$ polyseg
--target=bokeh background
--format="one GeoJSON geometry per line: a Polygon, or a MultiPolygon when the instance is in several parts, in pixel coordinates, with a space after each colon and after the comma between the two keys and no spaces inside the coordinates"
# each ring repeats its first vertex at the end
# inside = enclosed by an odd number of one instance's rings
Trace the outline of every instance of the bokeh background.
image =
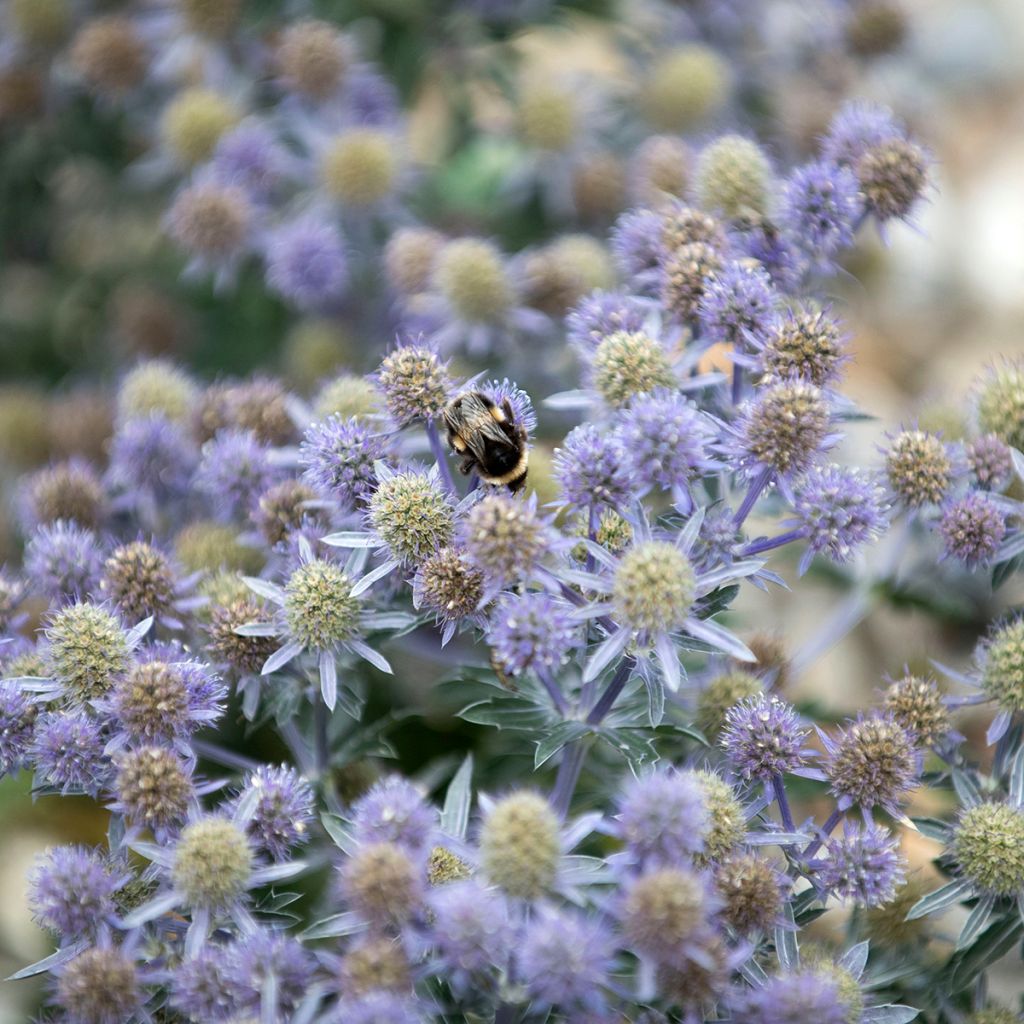
{"type": "MultiPolygon", "coordinates": [[[[101,459],[111,417],[106,395],[122,368],[142,356],[167,355],[188,364],[202,380],[260,370],[282,375],[297,392],[309,394],[318,378],[339,367],[369,372],[386,339],[365,336],[355,321],[300,318],[267,294],[258,276],[244,273],[230,295],[180,277],[182,260],[162,234],[166,195],[124,186],[123,171],[137,156],[117,112],[79,98],[56,118],[26,106],[17,81],[5,72],[0,83],[0,473],[9,499],[14,475],[51,458],[78,452],[101,459]]],[[[772,105],[760,112],[759,132],[812,144],[840,98],[851,93],[879,100],[900,112],[935,155],[935,189],[912,226],[896,224],[884,243],[866,236],[830,287],[850,330],[854,355],[846,391],[877,419],[857,426],[848,442],[856,461],[869,461],[884,427],[917,421],[955,436],[973,377],[1001,355],[1024,355],[1024,4],[1017,0],[901,0],[904,35],[896,49],[867,61],[831,59],[781,69],[772,105]]],[[[628,87],[636,66],[623,52],[653,48],[645,3],[556,6],[536,25],[452,40],[444,10],[412,0],[321,5],[320,12],[351,28],[397,83],[409,110],[408,145],[417,176],[413,202],[449,231],[495,236],[510,253],[566,229],[539,201],[509,206],[498,201],[523,156],[509,130],[516,114],[486,72],[512,67],[540,75],[578,73],[613,95],[628,87]],[[462,72],[472,87],[454,89],[462,72]]],[[[790,693],[836,717],[864,703],[888,674],[936,660],[962,665],[986,619],[1024,596],[1009,585],[992,597],[933,592],[909,567],[903,579],[859,611],[860,624],[834,647],[815,651],[823,624],[849,600],[832,579],[816,575],[785,598],[750,593],[739,605],[742,630],[775,633],[798,662],[790,693]]],[[[0,976],[48,952],[48,941],[25,910],[24,879],[35,853],[51,842],[99,840],[104,822],[88,800],[30,800],[27,777],[0,782],[0,976]]],[[[828,3],[757,3],[762,56],[791,51],[794,37],[811,39],[828,3]]],[[[424,662],[399,673],[399,693],[381,696],[430,713],[434,744],[460,744],[429,695],[439,668],[424,662]]],[[[35,996],[30,984],[0,986],[0,1022],[29,1020],[35,996]]],[[[0,507],[0,562],[19,555],[8,502],[0,507]]],[[[19,0],[0,0],[0,61],[7,61],[12,15],[19,0]]],[[[423,739],[411,730],[394,736],[402,758],[417,763],[407,746],[423,739]]],[[[922,838],[909,852],[922,867],[936,851],[922,838]]],[[[599,215],[584,227],[600,236],[607,226],[599,215]]],[[[542,423],[553,443],[562,425],[542,423]]],[[[596,96],[592,116],[603,116],[596,96]]]]}

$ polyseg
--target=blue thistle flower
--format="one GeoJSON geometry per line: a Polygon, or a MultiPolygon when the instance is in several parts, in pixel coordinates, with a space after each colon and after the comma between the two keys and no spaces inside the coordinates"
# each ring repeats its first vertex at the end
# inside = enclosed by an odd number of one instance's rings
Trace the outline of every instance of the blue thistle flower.
{"type": "Polygon", "coordinates": [[[320,493],[339,502],[347,508],[363,502],[377,484],[376,463],[385,459],[387,454],[387,438],[376,431],[361,418],[353,417],[347,420],[335,415],[307,427],[300,450],[299,461],[305,467],[304,479],[320,493]]]}
{"type": "Polygon", "coordinates": [[[21,768],[25,767],[31,762],[31,750],[38,711],[38,707],[29,695],[16,682],[0,681],[0,777],[17,772],[21,768]]]}
{"type": "Polygon", "coordinates": [[[269,1015],[275,1019],[287,1018],[302,1000],[313,976],[314,965],[310,956],[296,938],[265,928],[256,928],[226,949],[225,979],[241,1013],[269,1015]]]}
{"type": "Polygon", "coordinates": [[[632,333],[642,331],[653,310],[652,303],[639,297],[623,293],[597,291],[586,297],[569,312],[566,318],[567,340],[584,352],[591,352],[609,335],[619,331],[632,333]]]}
{"type": "Polygon", "coordinates": [[[55,847],[38,859],[30,876],[28,899],[34,918],[38,924],[55,932],[63,939],[77,940],[96,935],[97,931],[112,924],[115,916],[114,893],[132,877],[130,871],[118,870],[97,851],[83,846],[66,845],[55,847]]]}
{"type": "Polygon", "coordinates": [[[277,479],[277,471],[270,460],[268,447],[260,442],[251,430],[227,429],[219,432],[203,446],[201,460],[195,476],[195,487],[208,498],[220,517],[228,521],[244,521],[257,509],[259,499],[277,479]]]}
{"type": "Polygon", "coordinates": [[[498,664],[510,675],[517,675],[531,668],[548,677],[566,661],[570,652],[580,644],[580,627],[568,604],[543,592],[532,591],[517,595],[507,594],[502,596],[490,613],[487,641],[498,664]]]}
{"type": "Polygon", "coordinates": [[[266,247],[266,275],[268,286],[300,310],[315,311],[327,308],[342,298],[349,283],[349,272],[344,240],[339,230],[332,224],[319,218],[304,217],[279,228],[271,234],[266,247]]]}
{"type": "Polygon", "coordinates": [[[763,693],[739,702],[727,711],[720,743],[732,768],[746,781],[755,780],[768,784],[786,773],[819,778],[821,773],[807,767],[814,752],[805,745],[809,732],[792,706],[774,696],[763,693]]]}
{"type": "Polygon", "coordinates": [[[708,818],[703,786],[693,773],[662,769],[628,780],[616,801],[617,812],[616,833],[625,843],[628,853],[639,865],[656,864],[673,865],[687,862],[703,850],[708,818]]]}
{"type": "Polygon", "coordinates": [[[256,122],[242,124],[221,136],[214,150],[208,170],[215,181],[244,189],[255,201],[267,201],[282,183],[290,168],[290,161],[287,153],[272,131],[266,125],[256,122]]]}
{"type": "Polygon", "coordinates": [[[612,253],[623,272],[645,291],[653,291],[660,279],[659,271],[664,254],[662,239],[663,218],[659,213],[645,208],[626,212],[620,216],[612,232],[610,242],[612,253]]]}
{"type": "Polygon", "coordinates": [[[585,423],[575,428],[567,434],[561,446],[555,449],[552,471],[564,502],[575,508],[589,511],[605,506],[615,509],[623,507],[631,497],[631,478],[625,464],[626,450],[613,432],[599,430],[594,424],[585,423]]]}
{"type": "Polygon", "coordinates": [[[728,263],[705,283],[698,306],[698,314],[703,335],[708,340],[744,348],[749,337],[760,338],[773,318],[779,299],[768,274],[757,264],[738,261],[728,263]]]}
{"type": "Polygon", "coordinates": [[[971,569],[990,564],[996,557],[1007,530],[1007,524],[1004,511],[992,496],[983,491],[972,491],[961,497],[946,503],[942,509],[939,527],[947,557],[956,559],[971,569]]]}
{"type": "Polygon", "coordinates": [[[83,597],[96,587],[101,571],[102,551],[94,531],[82,528],[74,523],[59,520],[52,524],[39,527],[27,543],[24,555],[25,574],[37,592],[54,601],[67,597],[83,597]]]}
{"type": "Polygon", "coordinates": [[[110,774],[110,761],[105,755],[106,743],[102,727],[97,719],[83,711],[70,711],[62,713],[49,712],[41,716],[36,725],[30,756],[39,781],[60,790],[61,794],[80,793],[96,796],[104,786],[110,774]]]}
{"type": "Polygon", "coordinates": [[[828,271],[841,251],[853,244],[855,228],[862,211],[858,180],[849,168],[827,161],[817,161],[795,169],[783,188],[779,216],[780,223],[819,270],[828,271]]]}
{"type": "Polygon", "coordinates": [[[874,907],[888,903],[905,880],[906,861],[899,851],[899,840],[887,830],[873,824],[862,825],[846,822],[842,836],[826,840],[827,856],[809,862],[809,866],[815,873],[816,884],[825,892],[830,892],[843,899],[850,899],[863,906],[874,907]]]}
{"type": "Polygon", "coordinates": [[[393,776],[374,784],[353,806],[350,813],[354,835],[359,843],[394,843],[413,853],[421,853],[431,840],[438,825],[438,817],[434,808],[426,802],[423,795],[413,784],[398,776],[393,776]]]}
{"type": "Polygon", "coordinates": [[[220,1024],[230,1019],[236,1013],[237,1003],[234,987],[227,974],[228,952],[223,946],[207,945],[194,956],[182,961],[171,973],[169,1001],[171,1005],[193,1020],[209,1021],[213,1024],[220,1024]]]}
{"type": "Polygon", "coordinates": [[[156,518],[156,510],[185,498],[198,460],[198,449],[183,425],[155,414],[120,422],[111,441],[110,460],[106,478],[110,486],[122,495],[122,502],[135,510],[149,522],[156,518]]]}
{"type": "Polygon", "coordinates": [[[515,937],[506,901],[498,890],[484,885],[474,878],[445,884],[431,894],[429,902],[433,921],[431,939],[435,953],[456,991],[466,991],[474,981],[490,972],[499,972],[507,966],[515,937]]]}
{"type": "Polygon", "coordinates": [[[229,807],[248,805],[252,801],[253,807],[248,824],[248,834],[258,850],[266,851],[275,862],[285,861],[295,847],[309,841],[309,826],[313,819],[314,797],[309,783],[293,768],[286,766],[273,766],[261,765],[247,777],[245,784],[229,807]]]}

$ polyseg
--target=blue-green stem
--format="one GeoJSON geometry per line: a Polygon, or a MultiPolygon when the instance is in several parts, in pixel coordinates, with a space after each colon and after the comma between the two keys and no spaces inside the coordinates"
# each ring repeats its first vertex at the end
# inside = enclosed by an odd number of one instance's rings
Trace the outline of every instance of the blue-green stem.
{"type": "Polygon", "coordinates": [[[792,832],[796,831],[795,825],[781,774],[775,774],[772,779],[772,787],[775,799],[778,806],[784,829],[788,832],[792,832]]]}
{"type": "Polygon", "coordinates": [[[573,742],[565,747],[550,800],[553,808],[561,819],[567,816],[584,761],[586,752],[586,744],[582,739],[573,742]]]}
{"type": "Polygon", "coordinates": [[[458,494],[448,461],[448,457],[443,445],[435,422],[431,419],[426,421],[425,430],[431,450],[440,473],[443,485],[450,494],[458,494]]]}

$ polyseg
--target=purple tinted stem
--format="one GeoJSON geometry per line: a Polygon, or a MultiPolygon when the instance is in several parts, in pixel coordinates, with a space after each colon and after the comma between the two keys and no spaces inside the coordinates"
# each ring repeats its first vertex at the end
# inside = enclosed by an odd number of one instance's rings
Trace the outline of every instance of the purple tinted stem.
{"type": "Polygon", "coordinates": [[[772,787],[775,799],[778,806],[782,820],[782,824],[787,832],[792,832],[796,831],[795,826],[781,774],[776,774],[772,780],[772,787]]]}
{"type": "Polygon", "coordinates": [[[427,420],[425,424],[425,429],[432,453],[439,470],[444,487],[451,494],[457,493],[445,450],[440,438],[435,421],[427,420]]]}
{"type": "Polygon", "coordinates": [[[819,837],[813,839],[801,853],[800,857],[803,860],[814,855],[821,846],[825,838],[829,836],[843,816],[843,812],[837,807],[829,816],[821,828],[819,837]]]}
{"type": "Polygon", "coordinates": [[[765,468],[753,480],[743,501],[734,518],[734,525],[738,528],[743,524],[761,494],[772,478],[774,472],[772,468],[765,468]]]}
{"type": "Polygon", "coordinates": [[[742,396],[743,386],[743,374],[742,367],[736,362],[733,368],[731,397],[734,405],[739,405],[742,396]]]}
{"type": "Polygon", "coordinates": [[[611,709],[615,701],[621,693],[630,675],[635,664],[635,660],[630,656],[626,656],[621,661],[614,675],[604,692],[586,718],[587,724],[596,725],[601,722],[611,709]]]}
{"type": "Polygon", "coordinates": [[[565,718],[569,710],[568,703],[556,680],[553,679],[548,668],[544,666],[535,666],[536,674],[546,689],[557,711],[565,718]]]}
{"type": "Polygon", "coordinates": [[[586,746],[582,740],[576,740],[564,748],[562,759],[551,796],[551,805],[561,819],[567,816],[575,789],[582,769],[586,751],[586,746]]]}
{"type": "Polygon", "coordinates": [[[762,538],[744,547],[740,553],[741,557],[747,557],[780,547],[791,542],[801,539],[804,535],[803,528],[796,528],[771,538],[762,538]]]}

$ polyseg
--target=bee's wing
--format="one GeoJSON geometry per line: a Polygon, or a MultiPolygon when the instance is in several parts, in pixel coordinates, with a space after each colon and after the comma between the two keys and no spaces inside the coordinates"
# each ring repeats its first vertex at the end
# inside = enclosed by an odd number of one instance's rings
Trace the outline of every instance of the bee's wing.
{"type": "Polygon", "coordinates": [[[478,463],[485,465],[515,450],[515,446],[493,417],[489,406],[474,393],[463,396],[457,411],[445,412],[445,421],[449,431],[459,436],[478,463]]]}

